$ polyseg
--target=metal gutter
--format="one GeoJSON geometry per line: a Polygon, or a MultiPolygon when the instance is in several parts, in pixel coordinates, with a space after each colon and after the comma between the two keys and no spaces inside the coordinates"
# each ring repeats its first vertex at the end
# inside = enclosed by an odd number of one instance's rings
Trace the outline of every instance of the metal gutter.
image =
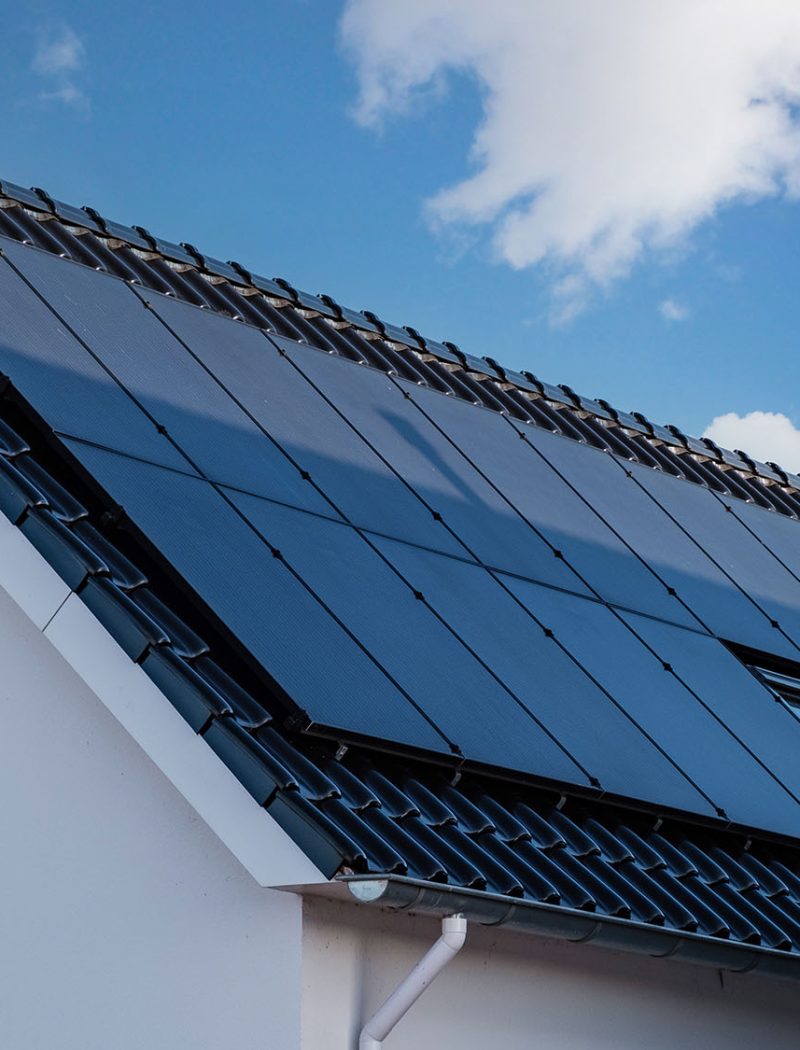
{"type": "Polygon", "coordinates": [[[800,954],[736,942],[604,915],[474,890],[457,888],[402,876],[343,875],[333,880],[345,885],[354,899],[362,904],[378,906],[388,910],[441,917],[461,912],[469,922],[491,927],[501,927],[577,943],[589,943],[608,948],[709,966],[726,972],[751,973],[785,979],[800,979],[800,954]]]}

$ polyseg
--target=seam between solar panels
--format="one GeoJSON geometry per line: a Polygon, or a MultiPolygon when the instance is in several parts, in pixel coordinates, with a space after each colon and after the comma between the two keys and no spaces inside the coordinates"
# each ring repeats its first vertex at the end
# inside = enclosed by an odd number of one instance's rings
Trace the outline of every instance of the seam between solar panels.
{"type": "Polygon", "coordinates": [[[343,622],[283,556],[223,492],[218,485],[209,480],[193,460],[169,433],[166,427],[158,423],[152,415],[127,388],[108,366],[91,349],[85,341],[5,255],[4,260],[22,281],[56,318],[79,344],[103,369],[115,383],[177,451],[198,474],[199,478],[211,486],[242,522],[251,530],[270,552],[325,611],[338,626],[391,683],[401,695],[435,731],[455,754],[462,754],[459,749],[381,663],[343,622]]]}
{"type": "MultiPolygon", "coordinates": [[[[566,558],[562,555],[563,560],[592,593],[596,594],[603,604],[626,630],[630,632],[639,642],[680,684],[720,725],[793,800],[800,805],[800,799],[782,781],[749,747],[702,699],[674,670],[667,661],[663,660],[648,642],[639,635],[633,627],[616,611],[615,607],[604,601],[594,587],[570,564],[566,558]]],[[[430,423],[497,493],[544,542],[552,549],[552,545],[513,503],[485,474],[414,399],[410,392],[404,391],[398,382],[391,378],[401,395],[411,402],[417,409],[430,423]]],[[[622,463],[617,463],[621,470],[626,470],[622,463]]],[[[716,807],[720,813],[725,813],[720,807],[716,807]]],[[[686,773],[682,774],[693,783],[686,773]]]]}
{"type": "MultiPolygon", "coordinates": [[[[260,422],[194,352],[189,344],[181,338],[155,308],[142,299],[137,290],[128,286],[137,299],[150,309],[155,318],[159,321],[175,340],[238,407],[285,458],[313,487],[367,545],[380,560],[420,602],[442,626],[486,672],[523,712],[583,774],[591,784],[600,787],[600,783],[560,741],[540,718],[535,714],[458,633],[448,622],[428,601],[405,577],[359,527],[354,524],[335,502],[294,459],[260,422]]],[[[267,333],[260,329],[255,329],[270,345],[277,349],[267,333]]]]}

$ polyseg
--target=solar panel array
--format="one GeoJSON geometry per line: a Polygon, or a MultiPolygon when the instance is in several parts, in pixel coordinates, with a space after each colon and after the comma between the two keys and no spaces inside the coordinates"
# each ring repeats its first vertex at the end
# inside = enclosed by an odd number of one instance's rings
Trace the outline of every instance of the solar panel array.
{"type": "Polygon", "coordinates": [[[793,835],[800,834],[799,722],[722,644],[720,639],[800,662],[800,526],[795,521],[409,381],[213,313],[2,237],[0,368],[79,462],[241,643],[318,732],[338,731],[568,784],[793,835]]]}

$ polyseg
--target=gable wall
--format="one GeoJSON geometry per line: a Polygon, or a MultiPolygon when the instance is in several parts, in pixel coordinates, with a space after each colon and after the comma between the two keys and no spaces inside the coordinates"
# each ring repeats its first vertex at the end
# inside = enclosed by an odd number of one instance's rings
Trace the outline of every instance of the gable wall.
{"type": "MultiPolygon", "coordinates": [[[[470,926],[465,947],[385,1041],[386,1050],[530,1050],[635,1050],[731,1050],[795,1050],[798,1044],[798,983],[720,973],[713,969],[543,939],[519,933],[470,926]]],[[[361,1023],[371,1015],[439,935],[441,925],[435,920],[390,914],[368,907],[314,899],[305,901],[303,945],[303,1050],[355,1049],[361,1023]]]]}
{"type": "Polygon", "coordinates": [[[0,1046],[40,1050],[173,1050],[177,1048],[259,1050],[299,1045],[300,901],[292,895],[260,887],[14,602],[0,589],[0,1015],[0,1046]]]}

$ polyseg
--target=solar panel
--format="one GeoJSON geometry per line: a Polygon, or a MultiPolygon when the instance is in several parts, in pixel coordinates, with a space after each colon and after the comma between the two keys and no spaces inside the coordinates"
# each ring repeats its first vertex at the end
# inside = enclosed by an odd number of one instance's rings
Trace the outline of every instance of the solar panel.
{"type": "Polygon", "coordinates": [[[14,271],[8,261],[23,263],[27,269],[56,267],[56,274],[86,272],[76,265],[55,258],[47,253],[1,238],[4,258],[0,259],[0,313],[3,333],[0,342],[0,370],[10,377],[14,385],[54,429],[103,444],[112,444],[129,452],[178,469],[191,470],[185,460],[167,441],[101,365],[64,326],[42,300],[14,271]]]}
{"type": "Polygon", "coordinates": [[[427,715],[473,760],[533,772],[557,779],[586,782],[576,765],[502,684],[504,667],[497,667],[497,677],[432,612],[426,601],[447,621],[447,615],[437,607],[439,595],[426,592],[428,579],[418,570],[401,579],[352,527],[288,509],[247,495],[232,492],[231,499],[312,586],[329,608],[347,625],[427,715]]]}
{"type": "MultiPolygon", "coordinates": [[[[770,769],[776,745],[774,706],[768,694],[716,639],[647,617],[625,614],[624,619],[636,630],[633,634],[606,607],[514,578],[508,583],[522,601],[535,607],[563,644],[672,759],[731,819],[764,827],[800,827],[800,806],[770,777],[726,727],[761,755],[768,754],[770,769]],[[718,722],[663,664],[670,664],[697,693],[720,716],[718,722]],[[750,723],[741,717],[733,717],[733,708],[749,708],[750,723]],[[749,789],[742,793],[740,784],[747,783],[749,789]]],[[[800,743],[800,726],[791,726],[783,752],[788,756],[800,743]],[[797,738],[792,750],[791,735],[797,738]]],[[[625,792],[632,795],[634,778],[625,792]]],[[[786,723],[792,718],[782,711],[786,723]]],[[[788,774],[786,761],[780,767],[788,774]]]]}
{"type": "MultiPolygon", "coordinates": [[[[401,390],[384,374],[369,368],[357,367],[346,361],[277,337],[275,342],[360,433],[388,461],[399,476],[427,503],[482,562],[515,571],[532,579],[589,594],[588,590],[517,512],[403,396],[401,390]]],[[[473,414],[474,424],[481,431],[489,415],[487,411],[464,405],[465,410],[473,414]]]]}
{"type": "Polygon", "coordinates": [[[294,702],[318,723],[359,728],[360,733],[438,751],[449,751],[443,735],[436,731],[377,665],[296,578],[210,484],[71,440],[66,442],[72,452],[209,607],[240,640],[294,702]]]}
{"type": "MultiPolygon", "coordinates": [[[[262,433],[212,376],[160,322],[123,281],[39,252],[29,253],[15,261],[31,282],[47,291],[48,301],[75,331],[120,385],[164,430],[185,455],[184,468],[189,462],[202,476],[323,513],[331,510],[326,502],[302,476],[300,470],[262,433]]],[[[211,317],[189,306],[181,307],[186,311],[200,314],[209,338],[217,334],[224,347],[230,345],[239,326],[211,317]],[[213,323],[225,325],[224,336],[213,323]]],[[[119,434],[111,412],[107,426],[113,429],[104,443],[126,451],[131,447],[124,434],[119,434]]],[[[268,348],[266,341],[251,329],[251,337],[268,348]]],[[[81,348],[80,353],[91,362],[90,354],[81,348]]],[[[251,370],[256,355],[251,353],[251,370]]]]}
{"type": "MultiPolygon", "coordinates": [[[[274,344],[259,331],[162,296],[149,295],[152,308],[242,406],[242,414],[249,413],[310,476],[349,520],[370,531],[402,536],[405,540],[463,554],[463,549],[381,459],[303,377],[289,360],[280,356],[274,344]]],[[[331,360],[332,367],[341,369],[342,382],[347,382],[356,369],[345,361],[331,360]]],[[[386,377],[374,372],[373,383],[388,382],[386,377]]],[[[267,493],[250,485],[250,490],[262,495],[267,493]]]]}
{"type": "MultiPolygon", "coordinates": [[[[626,686],[623,700],[635,689],[655,690],[640,674],[627,680],[623,663],[636,643],[620,638],[609,611],[596,602],[508,576],[503,581],[556,637],[548,638],[541,627],[479,567],[383,538],[377,542],[386,555],[419,585],[465,640],[502,673],[519,698],[548,725],[572,754],[599,780],[605,790],[710,815],[714,810],[682,773],[607,694],[571,659],[568,651],[585,650],[587,640],[580,635],[584,621],[593,628],[594,649],[588,661],[591,671],[612,652],[626,686]],[[568,653],[558,646],[564,642],[568,653]]],[[[657,682],[655,692],[666,699],[657,682]]],[[[493,717],[487,709],[485,719],[493,717]]]]}
{"type": "Polygon", "coordinates": [[[733,515],[761,542],[772,555],[782,563],[795,580],[800,580],[800,542],[798,538],[800,523],[790,517],[739,501],[720,497],[733,515]]]}
{"type": "MultiPolygon", "coordinates": [[[[745,528],[735,515],[727,511],[728,502],[717,498],[713,493],[699,485],[668,476],[659,476],[638,465],[632,468],[634,477],[663,508],[690,533],[696,542],[763,612],[766,618],[777,621],[796,644],[794,659],[800,655],[800,582],[745,528]]],[[[795,530],[795,538],[789,556],[796,560],[799,530],[795,530]]],[[[779,541],[783,533],[770,528],[771,541],[779,541]]]]}
{"type": "MultiPolygon", "coordinates": [[[[400,386],[431,421],[428,430],[439,428],[470,463],[488,478],[518,515],[545,536],[596,593],[608,601],[687,624],[694,623],[687,611],[669,595],[666,586],[638,560],[611,529],[540,455],[525,444],[502,416],[488,409],[476,409],[465,402],[402,382],[400,386]]],[[[576,454],[582,454],[581,447],[573,442],[576,454]]]]}
{"type": "Polygon", "coordinates": [[[770,619],[800,638],[800,569],[794,522],[735,501],[725,502],[703,489],[320,350],[277,337],[10,241],[0,265],[0,300],[6,332],[0,366],[131,520],[315,727],[448,755],[454,748],[472,761],[709,816],[721,808],[732,821],[783,832],[800,833],[800,779],[795,762],[800,724],[708,631],[770,654],[798,656],[770,619]]]}
{"type": "Polygon", "coordinates": [[[627,542],[631,547],[677,594],[703,623],[720,637],[790,658],[797,656],[794,646],[770,625],[769,617],[757,608],[691,538],[691,529],[682,530],[636,481],[650,477],[660,493],[662,485],[694,486],[632,463],[624,462],[611,455],[531,426],[524,426],[526,437],[570,483],[578,489],[594,508],[627,542]]]}
{"type": "MultiPolygon", "coordinates": [[[[761,761],[796,797],[800,798],[800,766],[797,761],[800,748],[800,722],[723,646],[711,639],[689,632],[677,632],[669,625],[629,614],[623,614],[638,632],[674,669],[676,674],[702,699],[705,704],[761,761]]],[[[728,777],[730,793],[735,796],[739,805],[749,804],[757,794],[751,779],[740,781],[730,768],[722,768],[719,775],[728,777]],[[741,782],[746,782],[749,790],[741,791],[741,782]]],[[[723,761],[715,743],[713,749],[707,744],[706,761],[710,764],[723,761]]]]}

